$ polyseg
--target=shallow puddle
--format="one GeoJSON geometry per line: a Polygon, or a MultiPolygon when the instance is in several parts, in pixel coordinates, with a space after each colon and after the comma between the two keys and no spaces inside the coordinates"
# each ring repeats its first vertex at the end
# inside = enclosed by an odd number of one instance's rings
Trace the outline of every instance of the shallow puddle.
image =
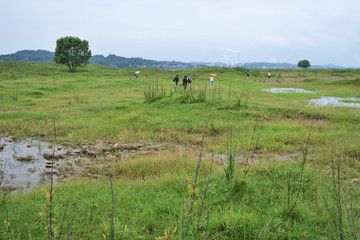
{"type": "Polygon", "coordinates": [[[309,100],[309,104],[316,106],[331,106],[350,107],[355,107],[360,108],[360,99],[358,98],[346,98],[328,97],[321,97],[321,98],[309,100]]]}
{"type": "MultiPolygon", "coordinates": [[[[44,172],[52,170],[46,167],[46,165],[49,160],[45,159],[43,155],[45,152],[49,152],[53,153],[55,147],[55,154],[64,154],[65,150],[60,145],[54,146],[50,143],[37,140],[28,140],[14,141],[9,137],[5,138],[0,138],[0,144],[4,146],[0,150],[0,176],[2,187],[11,185],[23,190],[30,189],[36,185],[41,185],[44,183],[48,183],[51,175],[44,172]]],[[[66,160],[59,160],[53,165],[53,169],[55,169],[66,160]]],[[[56,180],[57,175],[53,173],[53,176],[56,180]]],[[[52,171],[58,171],[57,169],[52,171]]]]}
{"type": "Polygon", "coordinates": [[[273,93],[313,93],[315,92],[304,90],[306,89],[294,88],[271,88],[267,89],[264,89],[264,91],[267,91],[273,93]]]}

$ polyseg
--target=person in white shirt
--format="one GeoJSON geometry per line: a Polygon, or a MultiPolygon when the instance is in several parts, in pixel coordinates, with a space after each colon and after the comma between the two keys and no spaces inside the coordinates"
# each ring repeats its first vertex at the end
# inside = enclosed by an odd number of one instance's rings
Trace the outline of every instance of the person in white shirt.
{"type": "Polygon", "coordinates": [[[190,87],[190,86],[192,82],[192,78],[189,76],[188,75],[187,82],[188,86],[190,87]]]}
{"type": "Polygon", "coordinates": [[[213,86],[213,76],[210,76],[210,86],[213,86]]]}

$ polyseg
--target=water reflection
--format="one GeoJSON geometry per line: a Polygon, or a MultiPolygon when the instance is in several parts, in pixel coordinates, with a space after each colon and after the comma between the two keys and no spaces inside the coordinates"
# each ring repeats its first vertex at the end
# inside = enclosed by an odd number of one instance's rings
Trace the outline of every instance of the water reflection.
{"type": "MultiPolygon", "coordinates": [[[[0,138],[0,144],[4,146],[0,153],[0,173],[1,185],[15,185],[21,189],[28,189],[38,184],[41,185],[49,178],[44,176],[45,168],[47,161],[42,155],[46,152],[53,152],[53,149],[60,149],[60,146],[53,146],[50,143],[32,139],[18,141],[14,141],[9,137],[7,138],[0,138]]],[[[56,153],[64,154],[64,150],[57,150],[56,153]]],[[[58,161],[55,165],[58,165],[58,161]]]]}
{"type": "Polygon", "coordinates": [[[315,92],[304,90],[306,89],[294,88],[271,88],[267,89],[264,89],[264,91],[267,91],[273,93],[313,93],[315,92]]]}
{"type": "Polygon", "coordinates": [[[316,106],[332,106],[351,107],[355,107],[359,108],[360,106],[360,99],[358,98],[347,98],[329,97],[321,97],[321,98],[309,100],[309,104],[316,106]],[[345,102],[347,101],[349,101],[351,102],[345,102]],[[354,101],[355,102],[352,102],[350,101],[354,101]]]}

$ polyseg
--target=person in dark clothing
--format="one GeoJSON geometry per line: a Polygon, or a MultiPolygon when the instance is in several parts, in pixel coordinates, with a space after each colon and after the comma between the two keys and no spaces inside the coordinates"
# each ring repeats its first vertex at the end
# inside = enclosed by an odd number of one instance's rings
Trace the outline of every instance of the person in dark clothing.
{"type": "Polygon", "coordinates": [[[186,90],[187,86],[187,82],[188,80],[186,74],[183,79],[183,84],[182,84],[185,90],[186,90]]]}
{"type": "Polygon", "coordinates": [[[179,78],[177,74],[176,76],[173,80],[174,83],[175,81],[176,86],[178,86],[179,78]]]}

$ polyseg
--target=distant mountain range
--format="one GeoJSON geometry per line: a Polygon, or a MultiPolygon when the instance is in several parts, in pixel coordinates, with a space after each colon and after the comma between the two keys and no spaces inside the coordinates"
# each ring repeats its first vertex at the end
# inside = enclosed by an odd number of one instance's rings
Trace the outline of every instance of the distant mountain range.
{"type": "MultiPolygon", "coordinates": [[[[217,67],[241,67],[251,69],[296,69],[298,65],[287,63],[279,63],[257,62],[251,62],[239,64],[227,64],[219,62],[214,63],[210,62],[191,62],[189,63],[177,61],[161,61],[149,60],[137,57],[135,58],[126,58],[111,54],[106,57],[102,55],[95,55],[90,58],[90,64],[108,66],[118,68],[149,68],[172,69],[187,69],[216,66],[217,67]]],[[[43,50],[23,50],[12,54],[0,55],[0,61],[18,61],[41,62],[53,62],[54,56],[54,52],[43,50]]],[[[344,69],[344,67],[331,64],[326,65],[314,65],[310,68],[333,69],[344,69]]]]}

